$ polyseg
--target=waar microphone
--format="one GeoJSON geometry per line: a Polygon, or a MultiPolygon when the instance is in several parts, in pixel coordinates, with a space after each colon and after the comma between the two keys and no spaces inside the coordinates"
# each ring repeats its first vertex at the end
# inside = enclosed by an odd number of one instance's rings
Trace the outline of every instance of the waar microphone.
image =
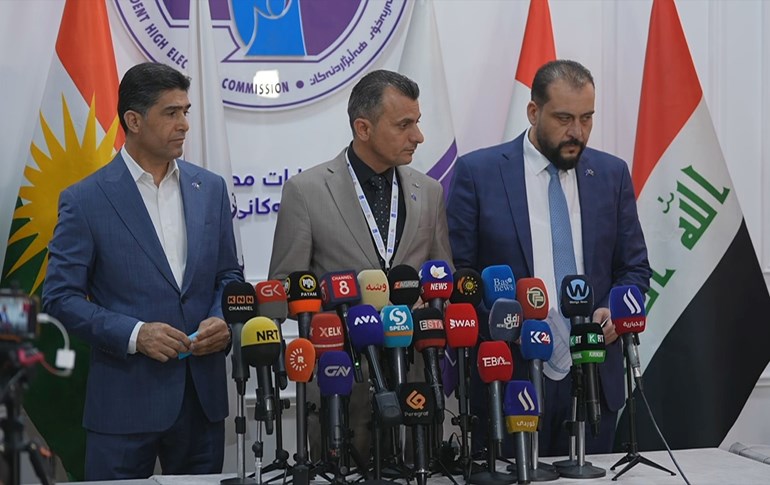
{"type": "Polygon", "coordinates": [[[307,433],[306,384],[312,377],[316,359],[314,346],[309,340],[299,337],[288,344],[285,354],[285,366],[290,380],[296,383],[296,421],[297,453],[295,460],[298,465],[303,465],[307,462],[308,456],[307,444],[308,440],[307,433]]]}
{"type": "Polygon", "coordinates": [[[495,301],[500,298],[516,299],[516,281],[510,266],[506,265],[493,265],[483,269],[481,275],[484,290],[483,295],[483,300],[487,308],[491,308],[495,301]]]}
{"type": "Polygon", "coordinates": [[[573,326],[590,322],[592,318],[594,307],[594,297],[591,285],[588,279],[585,275],[568,275],[562,280],[560,290],[560,306],[561,312],[564,317],[569,318],[573,326]]]}
{"type": "Polygon", "coordinates": [[[256,419],[265,422],[267,435],[272,434],[275,411],[274,393],[271,376],[270,368],[279,357],[281,350],[281,339],[277,325],[270,318],[259,316],[251,319],[243,326],[241,338],[242,355],[246,363],[257,369],[257,404],[255,409],[256,419]]]}
{"type": "Polygon", "coordinates": [[[520,349],[523,359],[529,362],[529,374],[538,399],[538,408],[542,411],[544,408],[544,397],[543,362],[549,361],[553,353],[553,348],[552,333],[550,327],[546,321],[540,320],[525,320],[521,329],[521,342],[520,349]]]}
{"type": "Polygon", "coordinates": [[[318,280],[315,274],[309,271],[299,271],[290,273],[285,280],[284,283],[288,304],[288,308],[289,316],[296,319],[298,323],[299,336],[303,338],[309,338],[310,325],[312,320],[313,315],[321,311],[322,302],[318,280]]]}
{"type": "Polygon", "coordinates": [[[434,423],[435,405],[430,387],[425,383],[418,382],[402,384],[398,389],[399,402],[403,416],[404,425],[412,427],[413,431],[414,467],[413,472],[416,476],[418,485],[426,485],[430,470],[427,457],[429,456],[428,448],[427,427],[434,423]]]}
{"type": "Polygon", "coordinates": [[[317,358],[320,358],[325,352],[332,351],[345,351],[345,343],[343,329],[341,321],[339,317],[336,313],[317,313],[312,318],[310,330],[310,340],[314,347],[317,358]]]}
{"type": "Polygon", "coordinates": [[[643,295],[636,285],[613,287],[610,292],[609,305],[612,321],[615,326],[616,333],[621,337],[628,364],[632,371],[637,386],[642,390],[642,375],[638,349],[638,334],[644,331],[646,327],[646,314],[643,295]]]}
{"type": "Polygon", "coordinates": [[[484,291],[483,281],[480,274],[475,270],[468,268],[463,268],[456,271],[453,276],[453,290],[450,299],[450,303],[469,303],[475,307],[479,305],[483,299],[484,291]]]}
{"type": "Polygon", "coordinates": [[[488,321],[490,338],[494,340],[506,342],[510,344],[516,341],[520,336],[522,320],[522,306],[518,301],[505,298],[498,298],[492,305],[489,315],[488,321]]]}
{"type": "Polygon", "coordinates": [[[606,353],[604,337],[600,323],[587,323],[572,326],[570,337],[570,347],[573,366],[582,366],[585,383],[586,409],[587,417],[593,436],[598,437],[601,418],[597,365],[604,362],[606,353]]]}
{"type": "Polygon", "coordinates": [[[287,317],[288,313],[287,298],[283,283],[277,280],[268,280],[254,285],[258,307],[258,314],[271,319],[277,323],[281,339],[281,354],[274,365],[274,371],[278,380],[279,388],[283,390],[287,388],[288,384],[286,369],[284,364],[285,346],[281,330],[281,324],[287,317]]]}
{"type": "Polygon", "coordinates": [[[365,354],[369,363],[369,367],[375,391],[374,398],[375,409],[380,422],[384,426],[393,426],[401,423],[400,410],[395,392],[388,390],[379,359],[379,348],[383,346],[384,340],[384,334],[381,319],[375,308],[370,305],[358,305],[349,309],[348,316],[348,329],[350,338],[355,350],[365,354]]]}
{"type": "Polygon", "coordinates": [[[319,357],[317,377],[323,407],[321,425],[328,431],[322,434],[327,437],[327,456],[324,461],[331,461],[336,464],[345,463],[343,457],[346,453],[345,438],[348,432],[346,401],[352,391],[353,381],[352,362],[347,352],[337,351],[328,351],[319,357]]]}
{"type": "Polygon", "coordinates": [[[540,409],[538,405],[538,399],[534,386],[528,381],[512,380],[506,386],[503,406],[507,432],[514,434],[514,444],[518,483],[523,484],[531,482],[530,471],[538,465],[531,461],[527,448],[529,440],[527,433],[535,433],[538,426],[540,409]]]}
{"type": "Polygon", "coordinates": [[[254,289],[249,283],[232,281],[227,283],[223,290],[222,299],[222,310],[225,322],[232,328],[232,377],[236,384],[237,393],[241,396],[245,395],[247,381],[249,377],[249,369],[241,354],[241,334],[244,324],[249,320],[257,315],[254,289]]]}
{"type": "Polygon", "coordinates": [[[421,286],[421,294],[422,300],[429,304],[430,307],[443,312],[443,308],[444,302],[450,298],[453,290],[453,278],[450,266],[446,261],[438,260],[431,260],[424,263],[421,267],[419,274],[421,286]]]}
{"type": "Polygon", "coordinates": [[[387,277],[390,290],[390,302],[394,305],[405,305],[411,309],[420,297],[420,279],[417,270],[408,265],[401,264],[392,267],[389,271],[387,277]]]}
{"type": "Polygon", "coordinates": [[[503,341],[487,341],[481,343],[478,348],[477,365],[481,381],[489,385],[489,435],[491,440],[499,446],[503,439],[502,385],[511,379],[513,372],[513,361],[510,347],[503,341]]]}
{"type": "Polygon", "coordinates": [[[414,349],[422,354],[425,365],[425,373],[426,381],[433,389],[436,406],[436,413],[437,423],[442,423],[444,418],[444,403],[443,386],[439,361],[439,352],[443,350],[446,344],[446,335],[443,323],[442,312],[435,308],[422,308],[413,311],[414,330],[413,343],[414,349]]]}
{"type": "Polygon", "coordinates": [[[389,303],[390,299],[390,291],[387,277],[383,271],[379,269],[368,269],[360,272],[357,277],[361,294],[361,304],[367,304],[372,306],[379,311],[389,303]]]}
{"type": "Polygon", "coordinates": [[[548,295],[545,284],[541,278],[529,277],[531,278],[522,278],[517,281],[516,290],[516,299],[521,303],[523,314],[523,318],[527,319],[544,320],[548,317],[549,303],[548,295]]]}
{"type": "Polygon", "coordinates": [[[353,364],[354,377],[357,382],[363,382],[363,375],[361,369],[359,357],[354,349],[347,333],[348,327],[348,311],[350,306],[358,304],[361,298],[360,290],[355,272],[350,270],[336,271],[327,273],[322,276],[320,285],[323,308],[326,310],[335,310],[341,320],[346,344],[346,350],[350,354],[353,364]]]}
{"type": "Polygon", "coordinates": [[[393,367],[394,387],[406,383],[408,367],[406,356],[406,349],[411,345],[414,331],[414,326],[410,309],[405,305],[390,305],[384,307],[381,311],[381,317],[384,334],[384,347],[389,357],[389,361],[393,367]]]}

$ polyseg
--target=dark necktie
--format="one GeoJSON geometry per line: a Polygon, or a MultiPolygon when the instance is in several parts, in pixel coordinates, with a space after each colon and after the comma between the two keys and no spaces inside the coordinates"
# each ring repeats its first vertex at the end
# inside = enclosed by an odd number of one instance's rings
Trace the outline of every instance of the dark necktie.
{"type": "Polygon", "coordinates": [[[371,209],[381,235],[383,243],[387,243],[387,236],[389,227],[390,213],[390,202],[386,195],[386,189],[388,182],[384,176],[380,175],[375,175],[369,179],[369,183],[374,187],[375,191],[371,206],[371,209]]]}

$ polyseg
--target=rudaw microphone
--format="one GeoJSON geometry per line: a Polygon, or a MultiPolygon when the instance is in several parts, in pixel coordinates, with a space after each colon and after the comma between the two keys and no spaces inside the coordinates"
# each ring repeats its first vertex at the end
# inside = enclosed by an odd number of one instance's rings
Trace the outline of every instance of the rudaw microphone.
{"type": "Polygon", "coordinates": [[[516,299],[516,284],[513,272],[508,265],[493,265],[483,269],[481,275],[484,289],[483,298],[486,307],[490,309],[496,300],[500,298],[516,299]]]}
{"type": "Polygon", "coordinates": [[[394,387],[405,383],[407,378],[407,367],[406,350],[412,343],[414,328],[411,311],[406,305],[390,305],[384,307],[381,311],[381,317],[384,334],[384,347],[389,358],[388,359],[392,367],[392,375],[394,379],[394,387]]]}
{"type": "Polygon", "coordinates": [[[633,285],[613,287],[610,292],[609,305],[612,321],[615,326],[616,333],[621,337],[628,364],[632,371],[637,387],[642,388],[642,374],[638,351],[638,334],[644,331],[646,327],[646,314],[644,304],[644,298],[638,287],[633,285]]]}
{"type": "Polygon", "coordinates": [[[314,314],[320,312],[322,303],[320,293],[319,284],[316,275],[309,271],[299,271],[290,273],[287,277],[284,282],[288,303],[288,309],[289,315],[297,320],[298,324],[299,336],[305,338],[309,338],[310,323],[314,314]]]}
{"type": "Polygon", "coordinates": [[[530,441],[529,435],[524,433],[536,433],[539,420],[538,416],[540,411],[534,386],[528,381],[513,381],[507,382],[503,406],[507,432],[514,434],[514,444],[518,484],[530,483],[532,470],[536,464],[531,461],[527,445],[530,441]]]}
{"type": "Polygon", "coordinates": [[[361,294],[361,303],[370,305],[379,311],[389,303],[390,292],[387,278],[382,270],[368,269],[360,272],[357,277],[361,294]]]}
{"type": "Polygon", "coordinates": [[[351,395],[353,383],[352,362],[347,352],[335,351],[328,351],[319,357],[317,377],[323,407],[322,412],[321,426],[325,428],[326,432],[321,434],[327,438],[327,455],[323,460],[332,463],[338,468],[342,464],[347,462],[345,456],[347,452],[346,439],[348,432],[346,398],[351,395]]]}
{"type": "Polygon", "coordinates": [[[343,329],[341,321],[339,317],[336,313],[317,313],[312,318],[310,330],[310,339],[315,349],[316,355],[319,359],[325,352],[332,351],[345,351],[345,343],[343,329]]]}
{"type": "Polygon", "coordinates": [[[547,318],[549,306],[549,300],[545,284],[540,278],[521,278],[516,285],[516,299],[521,303],[523,314],[523,319],[529,319],[544,320],[547,318]]]}
{"type": "Polygon", "coordinates": [[[420,296],[420,279],[416,269],[410,266],[402,264],[391,267],[389,271],[387,277],[390,290],[390,300],[393,305],[405,305],[410,308],[416,303],[420,296]]]}
{"type": "Polygon", "coordinates": [[[323,305],[324,310],[335,310],[340,318],[342,324],[343,332],[346,344],[346,349],[351,357],[353,363],[354,377],[357,382],[363,382],[363,375],[361,369],[359,358],[352,345],[347,333],[348,327],[348,311],[351,306],[359,303],[361,298],[360,290],[355,272],[349,270],[329,272],[323,275],[320,286],[323,305]]]}
{"type": "Polygon", "coordinates": [[[258,420],[265,422],[267,434],[272,434],[275,411],[274,393],[270,371],[270,367],[274,364],[280,354],[281,346],[280,334],[277,325],[270,319],[261,316],[252,318],[244,325],[241,336],[242,354],[244,361],[257,370],[257,403],[255,411],[258,420]]]}
{"type": "Polygon", "coordinates": [[[436,403],[437,422],[443,422],[444,414],[444,400],[442,379],[439,363],[439,353],[446,346],[446,335],[443,323],[442,312],[434,308],[421,308],[413,312],[414,327],[413,346],[416,351],[422,353],[425,365],[426,380],[433,390],[436,403]]]}
{"type": "Polygon", "coordinates": [[[431,260],[424,263],[421,268],[419,273],[421,286],[421,294],[423,301],[427,302],[430,307],[443,312],[443,303],[450,298],[453,290],[453,279],[451,269],[446,261],[438,260],[431,260]]]}
{"type": "Polygon", "coordinates": [[[497,449],[503,440],[502,385],[511,379],[513,372],[513,362],[510,348],[505,342],[497,341],[487,341],[480,344],[478,349],[477,364],[479,375],[482,381],[489,386],[489,436],[497,449]]]}
{"type": "Polygon", "coordinates": [[[477,271],[469,268],[464,268],[456,271],[453,276],[453,290],[450,298],[450,302],[455,303],[468,303],[476,307],[481,303],[484,293],[484,288],[481,276],[477,271]]]}
{"type": "Polygon", "coordinates": [[[604,337],[601,326],[597,323],[587,323],[585,324],[573,325],[570,335],[570,347],[573,366],[581,366],[585,380],[586,412],[593,436],[598,436],[601,418],[597,365],[604,362],[606,353],[604,337]]]}
{"type": "Polygon", "coordinates": [[[522,318],[522,307],[518,301],[505,298],[500,298],[495,300],[491,307],[488,320],[490,339],[506,342],[510,344],[516,341],[520,337],[522,318]]]}
{"type": "Polygon", "coordinates": [[[427,428],[435,421],[435,404],[431,390],[426,383],[417,382],[403,384],[398,388],[399,401],[403,415],[404,425],[412,427],[413,431],[414,466],[413,472],[416,476],[418,485],[426,485],[430,470],[427,457],[429,456],[427,438],[427,428]]]}
{"type": "Polygon", "coordinates": [[[306,384],[312,377],[316,358],[313,344],[307,339],[300,337],[288,343],[285,354],[285,366],[290,380],[296,383],[296,424],[297,453],[295,457],[296,469],[295,477],[299,480],[305,481],[305,466],[308,459],[307,444],[308,440],[307,433],[306,384]]]}
{"type": "MultiPolygon", "coordinates": [[[[269,281],[260,282],[255,285],[256,296],[258,307],[258,314],[271,319],[278,324],[284,322],[288,315],[287,298],[283,284],[277,280],[267,280],[269,281]]],[[[285,344],[282,334],[280,325],[278,326],[281,339],[281,354],[274,365],[274,370],[280,389],[286,389],[288,385],[288,381],[284,364],[284,356],[285,344]]]]}

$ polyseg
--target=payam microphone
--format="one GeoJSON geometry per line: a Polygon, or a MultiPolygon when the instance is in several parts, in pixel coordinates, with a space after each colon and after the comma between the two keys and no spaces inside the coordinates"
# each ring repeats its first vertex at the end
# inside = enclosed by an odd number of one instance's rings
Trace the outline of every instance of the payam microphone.
{"type": "Polygon", "coordinates": [[[480,378],[484,383],[489,385],[489,435],[491,440],[496,443],[501,443],[504,437],[503,430],[502,384],[510,380],[513,374],[513,361],[510,347],[503,341],[487,341],[481,343],[478,348],[477,363],[480,378]]]}
{"type": "Polygon", "coordinates": [[[646,327],[646,314],[644,304],[644,298],[638,287],[633,285],[613,287],[610,292],[609,305],[612,321],[615,326],[616,333],[621,337],[627,359],[637,385],[641,390],[642,386],[642,374],[638,351],[638,334],[644,331],[646,327]]]}
{"type": "Polygon", "coordinates": [[[320,285],[323,308],[326,310],[335,310],[341,319],[346,345],[346,349],[349,353],[353,362],[354,377],[357,382],[363,382],[363,377],[358,356],[353,347],[347,332],[348,328],[348,311],[350,306],[360,303],[361,295],[356,275],[353,271],[345,270],[347,271],[340,271],[328,272],[322,276],[320,285]]]}
{"type": "Polygon", "coordinates": [[[265,421],[267,434],[272,434],[275,411],[274,395],[270,375],[270,368],[279,356],[281,349],[281,342],[280,335],[277,325],[269,318],[260,316],[250,319],[243,327],[241,337],[242,355],[246,363],[257,369],[257,404],[255,410],[258,420],[265,421]],[[258,415],[263,412],[262,420],[258,415]]]}
{"type": "Polygon", "coordinates": [[[415,350],[422,353],[425,366],[425,372],[426,380],[433,390],[436,406],[437,423],[442,423],[444,418],[444,400],[442,379],[439,363],[439,352],[446,346],[446,335],[443,322],[442,312],[434,308],[421,308],[413,312],[414,329],[413,344],[415,350]]]}
{"type": "Polygon", "coordinates": [[[540,409],[538,405],[538,398],[534,386],[528,381],[512,380],[506,386],[503,406],[507,431],[514,435],[514,444],[518,484],[531,483],[530,472],[537,464],[530,461],[530,456],[527,450],[528,437],[527,433],[533,433],[537,431],[540,409]]]}
{"type": "MultiPolygon", "coordinates": [[[[255,287],[258,309],[258,315],[270,318],[278,324],[284,322],[288,314],[287,298],[283,283],[277,280],[267,280],[267,281],[256,283],[255,287]]],[[[285,349],[285,343],[281,333],[281,354],[274,365],[274,370],[277,377],[280,389],[287,389],[288,383],[283,352],[285,349]]],[[[279,332],[282,330],[279,324],[279,332]]]]}
{"type": "Polygon", "coordinates": [[[421,286],[421,294],[422,300],[429,304],[430,307],[442,312],[444,302],[450,298],[453,290],[453,278],[451,269],[446,261],[438,260],[431,260],[424,263],[421,267],[419,274],[421,286]]]}
{"type": "Polygon", "coordinates": [[[570,337],[570,347],[573,366],[582,366],[585,380],[586,412],[593,436],[598,436],[601,418],[597,369],[596,365],[604,362],[606,353],[604,337],[600,323],[587,323],[572,326],[570,337]]]}
{"type": "Polygon", "coordinates": [[[344,335],[341,321],[339,317],[336,313],[317,313],[312,318],[310,330],[310,339],[315,349],[316,355],[319,359],[325,352],[332,351],[345,351],[345,345],[344,335]]]}
{"type": "Polygon", "coordinates": [[[232,377],[235,381],[238,394],[242,396],[245,392],[245,384],[249,377],[249,369],[241,354],[241,334],[244,324],[249,320],[257,315],[254,289],[249,283],[234,281],[227,283],[223,290],[222,297],[222,310],[225,322],[231,327],[232,335],[232,377]]]}
{"type": "Polygon", "coordinates": [[[393,367],[394,385],[397,386],[406,382],[407,376],[407,368],[406,349],[411,345],[414,331],[414,326],[410,309],[405,305],[390,305],[384,307],[381,311],[381,317],[384,334],[384,347],[389,355],[389,361],[393,367]]]}
{"type": "Polygon", "coordinates": [[[526,319],[545,320],[548,316],[549,304],[549,299],[545,284],[541,278],[529,277],[531,278],[522,278],[516,282],[516,298],[522,306],[523,318],[526,319]]]}
{"type": "Polygon", "coordinates": [[[351,395],[353,383],[352,362],[347,352],[335,351],[327,351],[319,359],[317,377],[320,394],[324,398],[321,404],[326,407],[322,411],[321,425],[328,428],[325,434],[328,441],[327,445],[328,455],[325,459],[331,460],[338,465],[346,461],[342,458],[346,452],[346,437],[348,433],[347,416],[347,407],[343,399],[351,395]]]}
{"type": "Polygon", "coordinates": [[[379,311],[388,304],[390,296],[390,292],[387,278],[382,270],[368,269],[360,272],[357,277],[361,294],[361,304],[367,304],[372,306],[379,311]]]}
{"type": "Polygon", "coordinates": [[[321,311],[322,302],[320,292],[318,280],[315,274],[309,271],[299,271],[290,273],[287,277],[284,282],[288,304],[288,309],[289,315],[297,320],[298,324],[299,336],[305,338],[309,338],[310,325],[313,315],[321,311]]]}
{"type": "Polygon", "coordinates": [[[512,300],[516,298],[516,284],[515,277],[509,265],[493,265],[483,269],[481,275],[484,289],[483,298],[486,307],[490,309],[496,300],[500,298],[506,298],[512,300]]]}
{"type": "Polygon", "coordinates": [[[404,425],[408,426],[413,428],[414,470],[418,485],[425,485],[430,472],[428,461],[427,436],[427,427],[434,423],[435,404],[431,390],[426,383],[417,382],[402,384],[398,389],[399,401],[403,415],[404,425]]]}
{"type": "Polygon", "coordinates": [[[490,339],[506,342],[510,344],[516,341],[520,336],[523,317],[521,304],[517,301],[506,298],[498,298],[492,305],[488,319],[490,339]]]}
{"type": "Polygon", "coordinates": [[[387,277],[390,290],[390,300],[393,305],[405,305],[410,308],[416,303],[420,296],[420,279],[416,269],[408,265],[401,264],[392,267],[389,271],[387,277]]]}
{"type": "Polygon", "coordinates": [[[481,276],[477,271],[469,268],[463,268],[456,271],[453,276],[453,291],[450,297],[450,302],[455,303],[468,303],[476,307],[481,303],[484,293],[484,288],[481,276]]]}

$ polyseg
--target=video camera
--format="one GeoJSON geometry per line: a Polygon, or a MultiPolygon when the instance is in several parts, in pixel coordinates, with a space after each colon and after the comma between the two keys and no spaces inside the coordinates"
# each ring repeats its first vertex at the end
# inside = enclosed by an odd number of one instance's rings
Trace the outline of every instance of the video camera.
{"type": "Polygon", "coordinates": [[[37,316],[39,304],[37,298],[29,296],[17,290],[0,289],[0,341],[25,342],[33,340],[38,334],[38,327],[37,316]]]}

